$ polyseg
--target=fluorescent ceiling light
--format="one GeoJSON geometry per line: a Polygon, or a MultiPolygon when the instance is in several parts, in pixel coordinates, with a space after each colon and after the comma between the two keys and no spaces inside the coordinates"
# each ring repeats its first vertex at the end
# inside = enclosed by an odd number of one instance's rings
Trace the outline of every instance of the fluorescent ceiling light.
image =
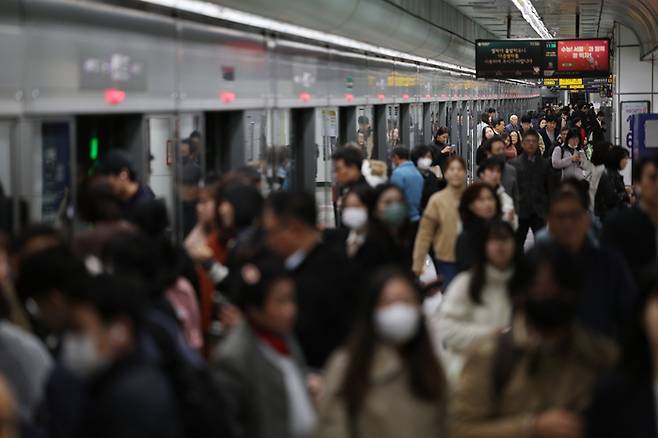
{"type": "Polygon", "coordinates": [[[536,10],[531,0],[512,0],[512,1],[522,14],[523,18],[528,22],[538,35],[544,39],[552,39],[553,37],[548,30],[536,10]]]}
{"type": "Polygon", "coordinates": [[[240,11],[215,4],[208,1],[198,0],[140,0],[143,2],[175,9],[182,11],[214,18],[222,20],[269,30],[280,33],[292,35],[333,45],[377,54],[384,56],[402,59],[413,62],[418,62],[467,74],[475,74],[475,70],[467,67],[428,58],[420,57],[399,51],[373,45],[345,37],[279,21],[253,14],[240,11]]]}

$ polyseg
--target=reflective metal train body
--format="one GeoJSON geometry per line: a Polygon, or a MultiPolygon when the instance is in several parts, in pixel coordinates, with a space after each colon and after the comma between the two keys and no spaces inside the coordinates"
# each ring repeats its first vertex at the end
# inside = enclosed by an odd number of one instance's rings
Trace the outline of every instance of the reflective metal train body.
{"type": "Polygon", "coordinates": [[[172,17],[161,12],[129,9],[88,2],[41,0],[10,0],[0,13],[0,55],[4,65],[0,69],[0,180],[5,192],[14,198],[14,228],[21,222],[21,202],[27,205],[29,220],[69,224],[74,216],[77,183],[90,172],[97,160],[114,147],[128,152],[141,176],[169,206],[178,236],[181,232],[179,142],[197,130],[202,139],[198,157],[203,172],[224,171],[249,164],[263,174],[264,191],[287,187],[301,187],[317,191],[323,222],[329,224],[333,221],[330,197],[332,177],[331,154],[336,145],[349,141],[367,141],[369,157],[386,160],[392,146],[399,143],[410,147],[431,141],[432,133],[440,126],[449,126],[452,140],[472,170],[478,115],[491,106],[504,118],[512,112],[535,108],[540,99],[537,89],[510,83],[477,81],[468,76],[411,63],[342,50],[256,29],[239,29],[216,23],[204,23],[191,17],[172,17]]]}

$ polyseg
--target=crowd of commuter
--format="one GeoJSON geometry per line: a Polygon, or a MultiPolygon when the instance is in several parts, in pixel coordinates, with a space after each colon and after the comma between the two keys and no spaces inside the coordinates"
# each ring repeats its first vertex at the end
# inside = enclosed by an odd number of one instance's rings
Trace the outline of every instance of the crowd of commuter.
{"type": "Polygon", "coordinates": [[[108,153],[79,187],[77,214],[86,226],[72,235],[39,223],[0,238],[0,437],[105,438],[229,437],[240,438],[558,437],[562,438],[645,437],[657,434],[658,328],[658,158],[635,157],[632,186],[626,186],[620,172],[630,162],[627,150],[604,141],[602,116],[586,105],[511,116],[507,124],[492,107],[480,117],[477,173],[467,185],[467,165],[449,144],[449,130],[440,127],[431,143],[410,149],[398,144],[387,158],[393,169],[374,180],[363,172],[368,163],[361,147],[348,144],[334,151],[337,227],[320,227],[315,193],[285,189],[263,196],[263,182],[249,167],[203,178],[194,157],[195,142],[185,142],[185,194],[194,189],[196,223],[185,204],[185,241],[172,240],[166,206],[141,182],[130,161],[120,153],[108,153]]]}

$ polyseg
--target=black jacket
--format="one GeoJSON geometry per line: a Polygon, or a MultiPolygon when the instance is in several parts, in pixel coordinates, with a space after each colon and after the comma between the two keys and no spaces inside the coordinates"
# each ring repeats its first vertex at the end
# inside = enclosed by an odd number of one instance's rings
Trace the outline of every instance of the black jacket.
{"type": "Polygon", "coordinates": [[[432,161],[432,166],[440,166],[442,172],[445,172],[445,166],[446,162],[450,155],[451,154],[445,154],[441,152],[447,145],[439,142],[434,141],[429,145],[431,150],[433,162],[432,161]]]}
{"type": "Polygon", "coordinates": [[[627,373],[616,373],[601,380],[595,389],[592,402],[586,416],[586,429],[585,438],[645,438],[656,437],[657,433],[656,408],[653,379],[627,373]]]}
{"type": "Polygon", "coordinates": [[[485,145],[483,142],[476,150],[476,165],[480,166],[479,165],[486,160],[487,157],[485,149],[485,145]]]}
{"type": "Polygon", "coordinates": [[[605,140],[605,136],[604,134],[606,130],[603,126],[599,124],[598,120],[595,118],[592,122],[590,127],[592,134],[592,144],[596,144],[605,140]]]}
{"type": "Polygon", "coordinates": [[[596,215],[601,221],[605,221],[608,215],[613,212],[621,209],[625,207],[624,199],[623,195],[626,194],[625,189],[621,198],[615,189],[613,177],[611,177],[607,169],[602,173],[596,193],[595,198],[594,211],[596,215]]]}
{"type": "Polygon", "coordinates": [[[345,339],[351,328],[352,316],[355,310],[354,282],[351,268],[345,255],[337,250],[336,246],[322,242],[313,248],[305,257],[301,263],[291,271],[296,284],[296,298],[298,307],[295,334],[300,344],[308,365],[321,370],[329,356],[345,339]]]}
{"type": "Polygon", "coordinates": [[[409,271],[412,263],[412,243],[409,242],[397,241],[385,227],[378,222],[372,222],[369,227],[365,242],[359,249],[353,260],[354,268],[355,273],[361,277],[368,277],[369,274],[386,265],[396,265],[401,269],[409,271]]]}
{"type": "Polygon", "coordinates": [[[165,377],[157,368],[136,355],[132,355],[121,360],[93,381],[89,389],[88,396],[77,437],[83,438],[93,437],[98,438],[148,438],[179,438],[184,434],[178,415],[174,394],[165,377]]]}
{"type": "Polygon", "coordinates": [[[546,217],[548,205],[548,200],[551,189],[551,171],[549,162],[539,155],[535,155],[534,161],[531,161],[526,153],[524,153],[509,162],[517,170],[517,182],[519,189],[519,209],[518,214],[520,219],[526,219],[534,215],[536,215],[542,219],[546,217]]]}
{"type": "Polygon", "coordinates": [[[625,184],[622,176],[616,168],[612,167],[606,167],[606,172],[617,196],[621,201],[625,205],[629,203],[629,196],[626,190],[625,184]]]}
{"type": "MultiPolygon", "coordinates": [[[[544,142],[545,146],[543,157],[547,159],[550,159],[553,150],[556,144],[556,137],[551,138],[545,128],[539,130],[539,134],[541,135],[544,142]]],[[[557,133],[557,129],[554,133],[555,134],[557,133]]]]}
{"type": "Polygon", "coordinates": [[[604,224],[602,235],[602,241],[622,254],[637,280],[647,270],[655,269],[656,263],[656,227],[649,216],[636,206],[613,213],[604,224]]]}
{"type": "MultiPolygon", "coordinates": [[[[597,247],[588,238],[582,249],[576,254],[570,253],[563,249],[556,248],[558,256],[572,267],[581,277],[582,283],[577,310],[577,319],[583,327],[595,333],[617,342],[619,346],[627,337],[633,324],[638,297],[637,289],[629,267],[617,252],[604,246],[597,247]]],[[[543,242],[540,247],[553,244],[543,242]]]]}
{"type": "Polygon", "coordinates": [[[426,169],[418,169],[424,179],[423,190],[421,198],[420,209],[421,216],[428,202],[430,197],[435,193],[441,190],[446,187],[445,179],[441,179],[437,178],[435,174],[431,171],[426,169]]]}

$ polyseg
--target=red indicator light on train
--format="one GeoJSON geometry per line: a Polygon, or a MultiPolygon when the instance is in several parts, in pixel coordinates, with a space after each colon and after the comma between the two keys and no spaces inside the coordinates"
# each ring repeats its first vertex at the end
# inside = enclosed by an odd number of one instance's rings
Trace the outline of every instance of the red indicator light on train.
{"type": "Polygon", "coordinates": [[[349,93],[347,93],[344,95],[345,99],[349,102],[352,102],[354,97],[353,94],[349,93]]]}
{"type": "Polygon", "coordinates": [[[236,98],[236,96],[234,92],[226,91],[219,93],[219,97],[222,103],[226,103],[227,104],[233,102],[236,98]]]}
{"type": "Polygon", "coordinates": [[[409,94],[403,94],[403,99],[409,99],[409,94]]]}
{"type": "Polygon", "coordinates": [[[306,92],[303,92],[299,94],[299,100],[303,102],[306,102],[310,101],[311,97],[311,95],[310,94],[306,92]]]}
{"type": "Polygon", "coordinates": [[[383,101],[385,98],[384,94],[378,94],[377,97],[378,99],[383,101]]]}
{"type": "Polygon", "coordinates": [[[125,91],[114,88],[109,88],[104,90],[104,97],[106,102],[111,105],[116,105],[122,103],[125,99],[126,95],[125,91]]]}

